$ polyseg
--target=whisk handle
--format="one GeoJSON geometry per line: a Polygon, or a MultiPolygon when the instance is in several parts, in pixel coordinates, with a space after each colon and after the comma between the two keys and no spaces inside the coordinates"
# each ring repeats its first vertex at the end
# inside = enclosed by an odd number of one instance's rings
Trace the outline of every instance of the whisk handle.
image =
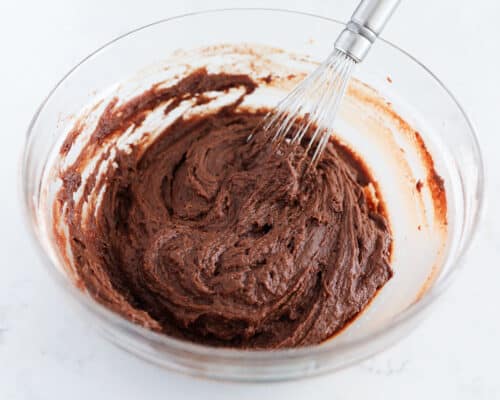
{"type": "Polygon", "coordinates": [[[349,55],[357,62],[362,61],[368,52],[371,46],[383,29],[401,0],[362,0],[359,4],[346,27],[339,36],[335,43],[335,48],[349,55]]]}

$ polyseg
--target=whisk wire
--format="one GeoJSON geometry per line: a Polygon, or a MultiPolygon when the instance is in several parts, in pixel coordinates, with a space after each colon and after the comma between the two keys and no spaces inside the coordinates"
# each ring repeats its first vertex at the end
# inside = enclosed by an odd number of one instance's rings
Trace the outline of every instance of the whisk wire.
{"type": "MultiPolygon", "coordinates": [[[[300,127],[292,139],[291,143],[300,143],[305,135],[309,130],[314,122],[319,118],[319,114],[321,110],[324,106],[329,96],[329,92],[331,88],[332,80],[326,79],[325,86],[324,90],[319,90],[320,88],[314,88],[314,92],[317,93],[318,89],[321,94],[320,99],[313,108],[312,112],[307,117],[307,122],[300,127]]],[[[320,82],[320,80],[316,80],[316,83],[320,82]]],[[[327,69],[327,65],[324,67],[327,69]]]]}
{"type": "Polygon", "coordinates": [[[357,64],[355,60],[339,50],[335,50],[324,62],[284,98],[279,102],[274,112],[267,114],[262,125],[265,131],[274,132],[272,140],[278,145],[286,139],[291,143],[301,143],[305,137],[309,141],[306,147],[306,155],[314,148],[310,165],[315,166],[328,142],[338,108],[345,93],[353,68],[357,64]],[[307,137],[312,128],[315,128],[311,135],[307,137]]]}
{"type": "Polygon", "coordinates": [[[326,109],[329,110],[325,115],[323,120],[320,121],[327,131],[322,136],[317,147],[316,148],[311,160],[312,166],[316,165],[330,138],[335,118],[340,105],[345,94],[354,63],[347,62],[343,65],[339,74],[336,78],[336,86],[334,90],[334,95],[331,102],[326,109]]]}

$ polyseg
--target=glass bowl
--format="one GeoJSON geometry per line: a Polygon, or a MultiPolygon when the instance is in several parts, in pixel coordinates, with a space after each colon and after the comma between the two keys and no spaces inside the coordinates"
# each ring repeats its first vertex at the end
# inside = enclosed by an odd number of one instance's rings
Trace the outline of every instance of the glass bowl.
{"type": "MultiPolygon", "coordinates": [[[[47,221],[47,190],[44,181],[60,143],[78,112],[100,93],[133,76],[148,78],[147,66],[162,64],[166,56],[180,49],[191,49],[228,43],[265,45],[307,56],[307,60],[320,61],[331,51],[333,40],[343,27],[342,23],[324,17],[282,10],[256,9],[230,9],[196,13],[163,20],[132,31],[112,41],[91,54],[71,70],[53,89],[35,114],[28,130],[22,163],[22,192],[26,215],[38,253],[50,274],[71,298],[81,305],[82,313],[96,321],[99,331],[113,343],[130,352],[166,368],[190,374],[218,379],[258,381],[270,381],[301,378],[340,369],[373,355],[399,340],[414,328],[448,286],[462,265],[478,223],[483,197],[483,172],[481,155],[473,127],[459,104],[445,86],[427,69],[411,56],[395,46],[380,39],[355,75],[358,80],[368,84],[385,103],[394,107],[422,136],[433,157],[438,171],[445,179],[448,205],[446,247],[438,268],[432,266],[433,275],[413,300],[397,301],[390,297],[383,318],[374,318],[372,310],[361,318],[371,321],[364,329],[347,328],[348,332],[315,346],[273,351],[249,351],[208,347],[175,339],[156,333],[134,324],[100,305],[82,290],[76,287],[61,262],[47,221]]],[[[407,245],[395,268],[395,275],[406,276],[410,285],[420,269],[419,265],[427,262],[417,246],[413,249],[407,245]]],[[[407,240],[403,229],[400,242],[407,240]]]]}

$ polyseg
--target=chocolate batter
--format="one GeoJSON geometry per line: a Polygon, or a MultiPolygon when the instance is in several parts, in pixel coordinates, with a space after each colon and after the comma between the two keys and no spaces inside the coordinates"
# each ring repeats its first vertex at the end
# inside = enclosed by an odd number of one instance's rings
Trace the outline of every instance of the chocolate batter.
{"type": "MultiPolygon", "coordinates": [[[[136,323],[178,338],[216,346],[269,349],[317,344],[331,337],[359,314],[393,274],[389,264],[391,236],[382,207],[373,205],[364,191],[371,179],[361,161],[345,147],[332,140],[315,170],[305,171],[308,159],[303,146],[282,145],[277,152],[269,143],[269,136],[257,128],[264,112],[241,111],[238,107],[245,95],[255,90],[255,83],[245,75],[210,74],[200,69],[176,85],[165,89],[157,86],[120,107],[113,101],[107,108],[88,143],[74,163],[61,174],[62,186],[54,209],[56,218],[63,218],[68,228],[75,270],[81,283],[96,300],[136,323]],[[151,110],[165,103],[167,113],[184,99],[194,98],[199,104],[208,101],[203,93],[240,87],[244,92],[237,101],[213,114],[177,120],[145,149],[138,144],[129,151],[116,149],[115,165],[100,176],[96,172],[111,152],[100,156],[93,173],[84,181],[81,173],[99,147],[114,141],[131,127],[140,125],[151,110]],[[89,194],[100,191],[103,198],[98,202],[89,194]],[[76,200],[74,194],[83,188],[83,198],[76,200]],[[253,138],[249,143],[246,138],[255,130],[253,138]]],[[[62,156],[71,149],[77,133],[62,145],[62,156]]]]}

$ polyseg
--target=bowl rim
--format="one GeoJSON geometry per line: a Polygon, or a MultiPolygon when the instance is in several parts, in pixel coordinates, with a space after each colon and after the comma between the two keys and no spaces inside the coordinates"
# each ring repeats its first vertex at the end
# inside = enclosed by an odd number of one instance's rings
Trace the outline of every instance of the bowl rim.
{"type": "MultiPolygon", "coordinates": [[[[111,323],[130,330],[134,333],[170,348],[174,351],[192,353],[202,356],[210,356],[215,359],[236,361],[242,358],[246,361],[274,361],[305,358],[306,357],[330,354],[335,351],[363,345],[382,337],[412,319],[416,318],[442,295],[463,267],[465,256],[471,246],[484,212],[484,190],[485,186],[484,163],[475,127],[459,102],[453,94],[431,70],[410,54],[396,45],[380,37],[378,40],[406,56],[426,72],[447,94],[463,116],[468,128],[474,151],[478,162],[477,166],[478,180],[476,190],[476,209],[471,219],[464,245],[459,250],[450,264],[454,266],[416,302],[412,304],[369,334],[365,334],[358,338],[339,343],[334,340],[329,340],[318,345],[278,350],[245,350],[233,348],[222,348],[203,345],[178,339],[152,331],[128,320],[95,301],[73,285],[58,272],[42,244],[44,238],[39,236],[33,219],[27,183],[26,167],[29,156],[30,141],[35,126],[46,105],[61,85],[69,78],[85,63],[117,42],[143,30],[162,24],[195,16],[238,12],[265,12],[287,14],[309,17],[344,26],[342,21],[312,13],[278,8],[244,7],[242,8],[220,8],[195,11],[161,19],[138,27],[118,36],[102,45],[85,57],[69,70],[53,87],[37,109],[31,120],[26,133],[20,161],[18,187],[23,205],[22,209],[24,222],[30,232],[31,239],[41,256],[43,264],[57,283],[75,300],[91,312],[111,323]]],[[[346,366],[353,362],[346,362],[346,366]]]]}

